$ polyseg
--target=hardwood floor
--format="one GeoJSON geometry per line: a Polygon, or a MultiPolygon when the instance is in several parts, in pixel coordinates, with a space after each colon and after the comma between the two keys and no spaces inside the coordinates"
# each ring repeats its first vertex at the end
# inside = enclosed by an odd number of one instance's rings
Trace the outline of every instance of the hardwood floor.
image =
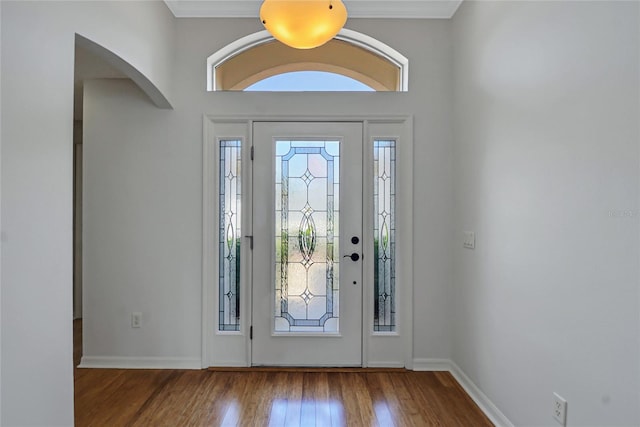
{"type": "MultiPolygon", "coordinates": [[[[489,421],[448,372],[435,372],[346,370],[338,371],[308,370],[263,370],[229,371],[82,369],[75,369],[75,426],[382,426],[492,426],[489,421]]],[[[74,323],[74,344],[79,345],[81,338],[80,327],[74,323]]],[[[81,353],[74,350],[74,358],[77,364],[81,353]]]]}

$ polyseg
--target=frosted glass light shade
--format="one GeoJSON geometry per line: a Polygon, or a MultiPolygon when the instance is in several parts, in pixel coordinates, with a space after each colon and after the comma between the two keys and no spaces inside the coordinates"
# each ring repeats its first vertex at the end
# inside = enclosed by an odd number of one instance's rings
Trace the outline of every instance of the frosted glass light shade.
{"type": "Polygon", "coordinates": [[[347,16],[347,9],[341,0],[264,0],[260,10],[260,19],[266,29],[278,40],[291,47],[299,49],[311,49],[322,45],[333,38],[342,28],[346,22],[347,16]]]}

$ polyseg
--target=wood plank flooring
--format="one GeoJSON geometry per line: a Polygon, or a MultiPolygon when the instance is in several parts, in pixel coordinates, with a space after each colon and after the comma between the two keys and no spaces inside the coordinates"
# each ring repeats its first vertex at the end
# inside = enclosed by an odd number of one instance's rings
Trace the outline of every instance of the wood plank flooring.
{"type": "MultiPolygon", "coordinates": [[[[469,427],[493,426],[449,373],[380,370],[306,371],[268,369],[240,371],[206,370],[196,371],[180,370],[75,369],[75,426],[349,426],[459,426],[469,427]]],[[[74,344],[79,344],[81,338],[80,326],[74,324],[74,344]]],[[[74,350],[74,358],[77,365],[81,353],[74,350]]]]}

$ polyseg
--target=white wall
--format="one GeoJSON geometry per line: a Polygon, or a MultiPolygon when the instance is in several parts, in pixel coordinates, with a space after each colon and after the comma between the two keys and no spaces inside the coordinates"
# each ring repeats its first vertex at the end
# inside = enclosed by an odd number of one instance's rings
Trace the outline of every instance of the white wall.
{"type": "Polygon", "coordinates": [[[127,79],[103,79],[85,82],[83,147],[84,153],[83,203],[84,311],[83,329],[84,337],[83,363],[96,363],[95,358],[107,356],[119,364],[133,363],[131,358],[162,358],[166,367],[178,362],[200,366],[200,318],[201,222],[197,159],[201,160],[198,141],[186,141],[176,130],[180,125],[176,112],[157,109],[134,83],[127,79]],[[131,312],[142,312],[142,328],[133,330],[131,326],[131,312]]]}
{"type": "Polygon", "coordinates": [[[74,50],[75,34],[79,33],[112,50],[142,72],[168,96],[171,88],[171,59],[174,21],[164,3],[154,2],[2,2],[2,9],[2,74],[2,160],[1,165],[2,221],[1,288],[2,342],[1,371],[2,425],[71,425],[73,421],[72,321],[72,128],[74,50]]]}
{"type": "MultiPolygon", "coordinates": [[[[2,181],[1,165],[2,163],[1,158],[2,142],[2,110],[1,106],[2,104],[0,101],[0,223],[1,225],[1,211],[2,199],[1,195],[2,181]]],[[[2,268],[1,257],[0,260],[0,319],[2,319],[2,268]]],[[[1,385],[2,381],[2,331],[1,324],[0,326],[0,385],[1,385]]],[[[1,52],[2,40],[2,28],[1,24],[2,20],[2,9],[0,6],[0,50],[1,52]]],[[[2,387],[0,386],[0,424],[2,419],[2,387]]],[[[2,252],[2,243],[3,239],[2,228],[0,225],[0,257],[2,252]]],[[[0,82],[1,82],[2,59],[0,53],[0,82]]],[[[0,100],[2,99],[1,90],[2,85],[0,84],[0,100]]]]}
{"type": "Polygon", "coordinates": [[[420,358],[449,357],[450,333],[447,322],[448,287],[451,273],[450,239],[451,227],[450,209],[452,201],[450,113],[450,64],[449,25],[447,21],[395,20],[350,20],[347,27],[374,37],[398,50],[409,58],[411,74],[408,93],[361,93],[357,94],[301,93],[286,94],[206,92],[206,58],[230,42],[262,29],[255,19],[177,19],[173,112],[155,110],[131,84],[115,81],[100,81],[86,87],[84,112],[85,188],[85,361],[108,360],[103,357],[116,357],[118,362],[137,363],[134,358],[160,358],[165,362],[187,363],[200,357],[201,310],[202,196],[202,113],[228,116],[258,114],[288,115],[415,114],[416,159],[420,159],[415,168],[416,194],[414,198],[416,279],[415,292],[415,357],[420,358]],[[143,312],[143,328],[135,330],[130,328],[131,311],[143,312]]]}
{"type": "Polygon", "coordinates": [[[639,65],[638,2],[464,2],[453,19],[454,78],[455,202],[454,264],[453,359],[516,426],[557,425],[551,417],[553,391],[568,399],[568,426],[639,425],[639,304],[638,295],[639,217],[639,65]],[[478,233],[475,251],[462,249],[462,229],[478,233]]]}

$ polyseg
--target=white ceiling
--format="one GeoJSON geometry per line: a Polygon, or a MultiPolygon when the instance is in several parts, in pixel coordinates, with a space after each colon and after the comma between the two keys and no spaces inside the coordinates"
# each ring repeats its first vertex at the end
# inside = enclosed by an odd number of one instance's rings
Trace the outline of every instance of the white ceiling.
{"type": "MultiPolygon", "coordinates": [[[[432,18],[447,19],[452,17],[463,0],[344,0],[350,18],[432,18]]],[[[182,18],[190,17],[235,18],[240,17],[257,19],[262,1],[258,0],[164,0],[174,16],[182,18]]]]}

